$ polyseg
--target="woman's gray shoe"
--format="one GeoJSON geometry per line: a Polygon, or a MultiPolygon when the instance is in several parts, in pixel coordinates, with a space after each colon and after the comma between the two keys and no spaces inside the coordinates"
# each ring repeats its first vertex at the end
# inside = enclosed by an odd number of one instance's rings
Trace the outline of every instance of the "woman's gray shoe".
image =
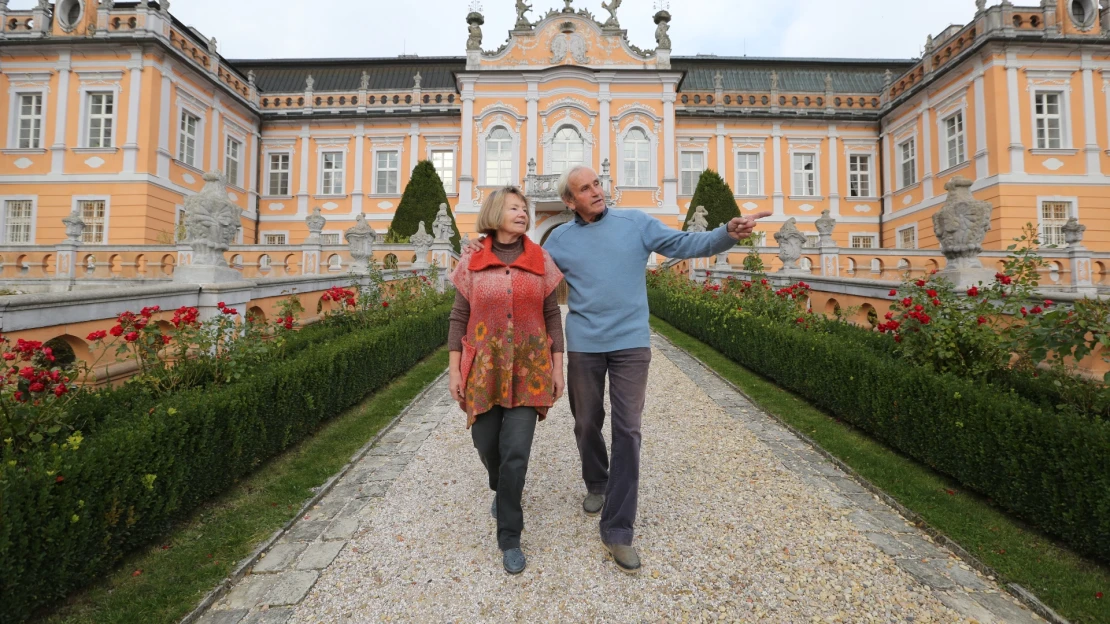
{"type": "Polygon", "coordinates": [[[496,494],[491,505],[490,512],[493,518],[496,519],[497,517],[497,500],[496,494]]]}
{"type": "Polygon", "coordinates": [[[520,548],[513,548],[503,551],[503,563],[505,571],[510,574],[519,574],[526,568],[526,558],[520,548]]]}
{"type": "Polygon", "coordinates": [[[611,557],[621,570],[627,573],[637,573],[641,566],[640,558],[635,548],[631,546],[614,544],[605,544],[606,549],[611,557]]]}
{"type": "Polygon", "coordinates": [[[602,494],[594,494],[587,494],[583,501],[582,506],[585,513],[590,516],[594,516],[598,514],[604,506],[605,496],[602,494]]]}

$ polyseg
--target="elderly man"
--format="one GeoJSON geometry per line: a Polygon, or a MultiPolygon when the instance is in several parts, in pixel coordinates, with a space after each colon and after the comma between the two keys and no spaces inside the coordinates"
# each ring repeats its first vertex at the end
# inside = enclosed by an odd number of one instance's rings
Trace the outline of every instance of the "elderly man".
{"type": "Polygon", "coordinates": [[[600,538],[621,571],[637,572],[642,564],[633,543],[638,494],[642,416],[651,354],[645,276],[648,259],[653,252],[672,258],[709,257],[729,249],[752,232],[756,220],[772,213],[764,212],[745,218],[736,218],[710,232],[693,233],[674,230],[639,210],[608,210],[600,179],[591,168],[579,165],[564,173],[558,183],[559,196],[575,214],[575,219],[553,230],[544,246],[565,277],[569,290],[565,337],[568,363],[567,392],[575,422],[574,430],[582,463],[582,475],[587,491],[582,508],[591,517],[601,511],[600,538]],[[605,416],[603,401],[606,373],[610,382],[612,459],[608,457],[602,432],[605,416]]]}

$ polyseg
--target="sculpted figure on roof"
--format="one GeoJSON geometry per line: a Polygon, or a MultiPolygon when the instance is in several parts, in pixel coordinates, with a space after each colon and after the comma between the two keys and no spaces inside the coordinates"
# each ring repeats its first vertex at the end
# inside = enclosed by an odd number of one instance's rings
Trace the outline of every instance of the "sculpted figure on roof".
{"type": "Polygon", "coordinates": [[[606,10],[610,15],[609,19],[604,23],[604,27],[615,28],[619,28],[619,23],[617,15],[617,11],[623,0],[610,0],[609,3],[602,2],[602,8],[606,10]]]}
{"type": "Polygon", "coordinates": [[[531,28],[531,24],[524,14],[528,12],[532,9],[532,5],[526,3],[522,0],[517,0],[516,5],[517,19],[515,27],[518,30],[522,30],[531,28]]]}

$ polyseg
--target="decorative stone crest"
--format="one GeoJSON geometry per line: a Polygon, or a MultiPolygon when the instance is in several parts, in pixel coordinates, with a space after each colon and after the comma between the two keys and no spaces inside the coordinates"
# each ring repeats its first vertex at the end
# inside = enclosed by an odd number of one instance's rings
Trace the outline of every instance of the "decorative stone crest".
{"type": "Polygon", "coordinates": [[[241,279],[241,274],[229,267],[224,255],[234,241],[241,226],[242,209],[229,200],[224,176],[217,172],[210,172],[203,175],[205,183],[200,192],[184,199],[184,224],[186,236],[184,242],[192,251],[190,264],[177,268],[174,274],[174,280],[195,283],[215,283],[241,279]]]}
{"type": "Polygon", "coordinates": [[[654,21],[657,25],[655,36],[657,43],[657,48],[667,50],[671,50],[671,40],[668,34],[671,16],[667,10],[661,10],[654,15],[654,21]]]}
{"type": "Polygon", "coordinates": [[[780,272],[805,272],[799,266],[798,262],[801,257],[803,247],[807,240],[806,236],[796,228],[796,218],[791,218],[784,223],[780,230],[773,235],[780,248],[779,257],[784,265],[780,272]]]}
{"type": "Polygon", "coordinates": [[[610,0],[609,3],[602,2],[601,7],[610,14],[610,16],[603,25],[604,28],[611,28],[616,29],[621,27],[617,16],[617,11],[623,0],[610,0]]]}
{"type": "Polygon", "coordinates": [[[368,263],[373,254],[373,246],[377,238],[377,233],[368,224],[365,219],[365,215],[360,213],[356,218],[356,225],[346,230],[345,235],[352,261],[352,271],[361,273],[365,273],[368,267],[368,263]]]}
{"type": "Polygon", "coordinates": [[[569,53],[575,62],[579,64],[588,64],[591,59],[587,54],[588,44],[585,38],[580,34],[573,31],[573,24],[568,21],[569,33],[565,27],[563,32],[553,38],[551,42],[552,64],[561,63],[569,53]]]}
{"type": "Polygon", "coordinates": [[[528,30],[533,26],[525,16],[525,13],[529,12],[532,8],[532,4],[527,4],[522,0],[517,0],[516,4],[517,20],[514,28],[517,30],[528,30]]]}
{"type": "Polygon", "coordinates": [[[827,209],[821,212],[821,217],[816,220],[815,224],[819,234],[819,247],[835,247],[836,245],[831,236],[837,222],[830,217],[830,210],[827,209]]]}
{"type": "Polygon", "coordinates": [[[445,203],[441,203],[436,217],[433,223],[432,227],[435,243],[445,243],[449,242],[454,233],[453,224],[451,218],[448,214],[448,205],[445,203]]]}
{"type": "Polygon", "coordinates": [[[86,228],[86,224],[83,220],[78,210],[75,208],[71,214],[61,220],[65,225],[65,231],[67,238],[65,242],[72,244],[81,244],[83,235],[86,228]]]}
{"type": "Polygon", "coordinates": [[[941,249],[948,262],[945,271],[964,269],[979,269],[983,268],[978,256],[982,249],[982,241],[990,227],[991,202],[975,200],[972,196],[970,189],[973,182],[967,178],[956,177],[945,185],[948,195],[945,205],[933,216],[934,229],[940,241],[941,249]]]}
{"type": "Polygon", "coordinates": [[[466,20],[469,26],[468,27],[469,34],[466,46],[467,50],[481,50],[483,36],[481,27],[484,23],[484,16],[477,11],[473,11],[467,15],[466,20]]]}
{"type": "Polygon", "coordinates": [[[696,206],[695,213],[688,228],[688,232],[706,232],[708,229],[708,224],[707,220],[708,210],[703,206],[696,206]]]}
{"type": "Polygon", "coordinates": [[[1086,229],[1085,225],[1079,223],[1075,217],[1070,217],[1062,229],[1066,242],[1069,248],[1078,248],[1082,247],[1082,241],[1086,229]]]}
{"type": "Polygon", "coordinates": [[[309,231],[309,235],[305,241],[306,244],[320,244],[322,231],[326,223],[326,218],[322,216],[320,207],[315,207],[311,215],[306,218],[306,223],[309,231]]]}

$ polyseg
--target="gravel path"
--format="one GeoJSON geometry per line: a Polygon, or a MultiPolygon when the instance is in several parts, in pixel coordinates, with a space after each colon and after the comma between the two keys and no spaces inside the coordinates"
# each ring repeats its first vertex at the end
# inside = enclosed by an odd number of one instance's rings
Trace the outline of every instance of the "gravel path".
{"type": "Polygon", "coordinates": [[[473,622],[540,621],[585,622],[739,621],[746,622],[1043,622],[904,520],[679,350],[657,338],[644,417],[640,507],[636,543],[645,564],[639,576],[624,575],[606,556],[597,534],[597,520],[581,513],[582,486],[568,405],[564,398],[537,429],[524,501],[526,527],[521,543],[529,568],[516,578],[503,573],[489,506],[491,495],[460,411],[449,403],[444,379],[424,400],[428,403],[382,440],[393,450],[375,450],[336,489],[322,505],[339,509],[332,518],[347,516],[346,530],[337,532],[321,521],[318,531],[301,531],[308,546],[290,546],[294,553],[249,576],[202,620],[206,622],[473,622]],[[328,551],[318,574],[299,552],[328,551]]]}

